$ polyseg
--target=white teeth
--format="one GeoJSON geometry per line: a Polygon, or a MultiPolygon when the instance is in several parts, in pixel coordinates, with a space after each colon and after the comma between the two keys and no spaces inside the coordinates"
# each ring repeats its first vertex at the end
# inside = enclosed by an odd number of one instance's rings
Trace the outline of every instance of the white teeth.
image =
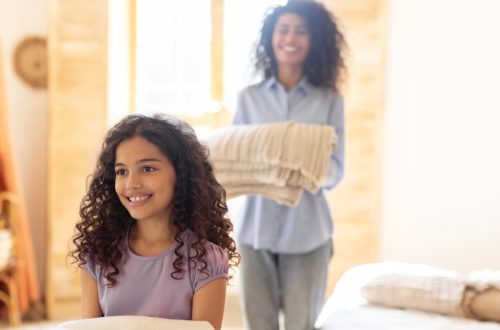
{"type": "Polygon", "coordinates": [[[149,198],[149,196],[138,196],[134,197],[129,197],[129,200],[132,202],[138,202],[143,201],[149,198]]]}
{"type": "Polygon", "coordinates": [[[283,49],[286,52],[293,52],[297,51],[297,48],[296,47],[288,46],[284,46],[283,49]]]}

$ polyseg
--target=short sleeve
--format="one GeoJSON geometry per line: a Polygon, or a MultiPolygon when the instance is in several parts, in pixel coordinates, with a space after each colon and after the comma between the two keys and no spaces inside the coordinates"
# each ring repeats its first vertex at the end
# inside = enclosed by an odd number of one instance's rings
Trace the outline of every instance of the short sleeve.
{"type": "Polygon", "coordinates": [[[194,292],[195,292],[206,284],[216,279],[221,278],[227,278],[229,269],[229,265],[228,256],[226,252],[220,247],[212,243],[208,243],[206,247],[207,251],[206,261],[207,265],[206,269],[202,271],[196,268],[194,279],[194,292]]]}
{"type": "Polygon", "coordinates": [[[97,280],[97,275],[98,271],[96,263],[88,256],[85,258],[85,262],[87,262],[79,267],[85,270],[91,275],[93,279],[97,280]]]}

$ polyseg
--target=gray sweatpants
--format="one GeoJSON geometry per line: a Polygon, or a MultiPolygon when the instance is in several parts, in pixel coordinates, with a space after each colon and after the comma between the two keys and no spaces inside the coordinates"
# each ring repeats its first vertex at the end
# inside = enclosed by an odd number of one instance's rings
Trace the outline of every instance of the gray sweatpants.
{"type": "Polygon", "coordinates": [[[242,285],[242,304],[246,319],[247,328],[251,330],[279,330],[279,312],[283,311],[286,330],[312,330],[316,319],[320,312],[323,302],[327,281],[328,265],[333,253],[331,239],[328,242],[313,251],[303,254],[290,254],[274,253],[264,250],[256,250],[247,245],[239,244],[241,258],[240,272],[242,285]]]}

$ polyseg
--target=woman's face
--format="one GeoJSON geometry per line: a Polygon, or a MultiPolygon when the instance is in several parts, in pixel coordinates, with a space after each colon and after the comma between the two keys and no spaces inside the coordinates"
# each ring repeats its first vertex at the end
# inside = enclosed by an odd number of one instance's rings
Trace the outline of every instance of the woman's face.
{"type": "Polygon", "coordinates": [[[175,169],[169,159],[163,155],[159,148],[144,138],[137,136],[120,142],[116,150],[115,177],[115,190],[121,202],[129,212],[132,218],[138,220],[149,219],[162,221],[169,220],[173,206],[174,190],[176,179],[175,169]]]}
{"type": "Polygon", "coordinates": [[[285,13],[278,17],[274,30],[272,41],[273,51],[279,67],[285,66],[302,67],[303,64],[309,52],[311,43],[309,30],[303,19],[298,15],[291,13],[285,13]]]}

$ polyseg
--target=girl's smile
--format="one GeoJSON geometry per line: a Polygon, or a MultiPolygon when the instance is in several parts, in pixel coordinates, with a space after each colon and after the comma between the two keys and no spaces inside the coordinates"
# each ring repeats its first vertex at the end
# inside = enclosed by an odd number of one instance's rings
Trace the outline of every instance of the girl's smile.
{"type": "Polygon", "coordinates": [[[115,178],[115,190],[121,202],[135,220],[154,219],[162,221],[169,221],[173,205],[174,188],[176,180],[176,175],[175,170],[169,159],[153,144],[144,138],[137,136],[120,143],[116,149],[115,178]]]}
{"type": "Polygon", "coordinates": [[[128,200],[130,205],[133,206],[140,206],[145,204],[147,200],[148,200],[151,198],[152,194],[148,195],[136,196],[131,196],[127,197],[128,200]]]}

